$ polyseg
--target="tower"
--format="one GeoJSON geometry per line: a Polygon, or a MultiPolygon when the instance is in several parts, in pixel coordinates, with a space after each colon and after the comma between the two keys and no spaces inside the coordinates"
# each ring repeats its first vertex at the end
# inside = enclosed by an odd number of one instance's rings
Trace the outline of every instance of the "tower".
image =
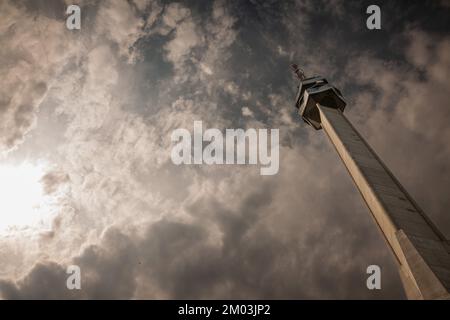
{"type": "Polygon", "coordinates": [[[350,122],[343,113],[346,103],[340,91],[329,83],[325,78],[318,76],[307,78],[297,65],[291,65],[300,80],[295,105],[302,119],[317,130],[323,129],[332,143],[370,210],[374,219],[396,259],[401,279],[408,299],[450,299],[450,243],[442,234],[416,203],[350,122]]]}

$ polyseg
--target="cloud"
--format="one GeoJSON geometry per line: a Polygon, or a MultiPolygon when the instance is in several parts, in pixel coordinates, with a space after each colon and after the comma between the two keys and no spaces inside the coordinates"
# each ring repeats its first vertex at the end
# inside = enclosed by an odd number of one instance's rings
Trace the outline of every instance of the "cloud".
{"type": "Polygon", "coordinates": [[[243,107],[242,110],[242,114],[243,116],[252,117],[254,116],[254,114],[251,110],[251,109],[247,107],[243,107]]]}
{"type": "Polygon", "coordinates": [[[61,28],[60,22],[42,15],[34,16],[25,10],[24,6],[19,3],[15,4],[8,1],[2,1],[1,7],[2,17],[0,27],[2,45],[0,51],[0,59],[2,78],[0,106],[1,113],[0,118],[0,151],[4,152],[13,149],[23,141],[26,134],[35,127],[39,107],[53,81],[53,77],[61,70],[61,61],[68,59],[74,54],[75,46],[65,29],[61,28]],[[44,39],[49,42],[44,45],[44,39]]]}
{"type": "Polygon", "coordinates": [[[12,283],[5,281],[0,281],[0,288],[4,299],[59,299],[67,296],[68,290],[64,285],[66,276],[65,271],[61,266],[52,262],[47,264],[37,264],[22,281],[19,288],[12,283]],[[42,288],[52,288],[52,290],[42,290],[42,288]]]}
{"type": "Polygon", "coordinates": [[[170,3],[165,9],[162,19],[164,25],[160,28],[160,33],[164,34],[168,34],[169,32],[173,32],[173,38],[164,45],[164,48],[167,52],[166,58],[178,68],[182,66],[185,60],[189,58],[192,50],[197,46],[201,45],[203,42],[197,31],[198,26],[193,19],[190,10],[184,6],[178,3],[170,3]]]}

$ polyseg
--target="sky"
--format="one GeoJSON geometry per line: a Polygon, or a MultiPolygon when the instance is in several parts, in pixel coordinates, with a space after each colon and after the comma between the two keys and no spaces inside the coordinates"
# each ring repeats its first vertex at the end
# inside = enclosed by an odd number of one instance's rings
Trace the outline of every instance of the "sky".
{"type": "Polygon", "coordinates": [[[67,30],[65,11],[71,0],[0,0],[0,298],[7,299],[390,299],[405,299],[393,256],[335,150],[322,131],[316,131],[301,120],[294,107],[297,82],[288,65],[298,63],[308,75],[322,75],[341,90],[347,102],[346,115],[439,228],[449,237],[450,177],[450,115],[449,102],[450,42],[449,1],[342,1],[338,0],[260,1],[203,1],[175,2],[154,0],[78,1],[81,11],[81,30],[67,30]],[[180,127],[192,130],[194,121],[202,121],[205,128],[279,129],[279,172],[263,177],[254,165],[175,165],[171,160],[171,133],[180,127]],[[381,30],[366,29],[366,8],[375,3],[381,7],[381,30]],[[367,265],[379,265],[382,271],[381,290],[367,290],[367,265]],[[67,266],[78,265],[81,271],[81,290],[67,290],[67,266]]]}

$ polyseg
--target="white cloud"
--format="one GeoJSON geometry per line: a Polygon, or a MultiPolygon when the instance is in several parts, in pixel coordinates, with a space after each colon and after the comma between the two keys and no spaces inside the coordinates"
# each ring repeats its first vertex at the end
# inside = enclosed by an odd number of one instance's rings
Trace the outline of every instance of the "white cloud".
{"type": "Polygon", "coordinates": [[[252,110],[248,107],[242,107],[241,111],[243,116],[249,117],[253,117],[254,115],[253,111],[250,111],[252,110]]]}

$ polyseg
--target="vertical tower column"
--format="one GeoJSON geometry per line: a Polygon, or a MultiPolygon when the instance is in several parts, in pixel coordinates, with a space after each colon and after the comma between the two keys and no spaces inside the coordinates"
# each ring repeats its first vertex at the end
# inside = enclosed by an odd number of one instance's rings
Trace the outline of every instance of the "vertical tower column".
{"type": "Polygon", "coordinates": [[[307,120],[312,122],[316,128],[323,128],[349,172],[395,256],[398,263],[401,277],[408,299],[450,299],[450,252],[448,242],[418,206],[411,197],[343,114],[343,108],[337,108],[332,104],[326,107],[316,102],[316,109],[307,120]]]}

